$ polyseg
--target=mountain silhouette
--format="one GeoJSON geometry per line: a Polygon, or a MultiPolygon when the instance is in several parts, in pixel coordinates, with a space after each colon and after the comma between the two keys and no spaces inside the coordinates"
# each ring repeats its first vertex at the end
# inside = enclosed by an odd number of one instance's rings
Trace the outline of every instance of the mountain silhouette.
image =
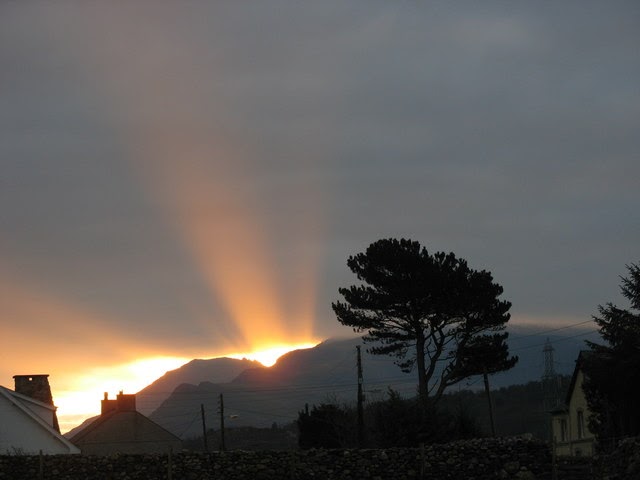
{"type": "MultiPolygon", "coordinates": [[[[292,351],[280,357],[272,367],[259,366],[246,369],[229,382],[214,382],[204,381],[197,384],[181,384],[151,415],[152,419],[169,430],[185,438],[200,434],[202,430],[200,415],[202,405],[205,409],[208,427],[217,428],[219,423],[219,407],[220,393],[224,396],[225,415],[228,427],[253,426],[264,427],[292,422],[306,405],[327,402],[349,402],[354,398],[357,386],[356,345],[362,345],[362,340],[358,337],[347,339],[329,339],[312,348],[292,351]]],[[[403,373],[388,357],[371,355],[362,347],[362,360],[365,370],[375,371],[378,384],[369,383],[367,387],[371,395],[382,395],[389,384],[410,395],[415,392],[414,376],[403,373]]]]}
{"type": "MultiPolygon", "coordinates": [[[[220,393],[224,396],[226,426],[230,428],[245,426],[262,427],[293,422],[304,406],[322,403],[355,404],[357,386],[356,346],[361,344],[365,397],[366,402],[384,399],[389,387],[406,397],[416,395],[416,372],[405,374],[395,365],[393,357],[371,355],[359,337],[346,339],[329,339],[312,348],[292,351],[280,357],[273,367],[264,367],[257,361],[220,358],[192,360],[179,368],[168,372],[137,393],[137,409],[182,438],[197,436],[202,433],[201,404],[205,408],[207,428],[219,429],[219,407],[220,393]]],[[[546,333],[539,327],[512,326],[508,326],[510,351],[519,357],[519,361],[513,369],[490,376],[491,389],[496,389],[513,385],[521,385],[541,379],[545,366],[543,348],[548,340],[554,348],[554,368],[558,374],[571,375],[578,353],[584,346],[584,339],[597,340],[597,336],[587,330],[571,328],[552,329],[546,333]]],[[[482,379],[473,377],[455,385],[454,390],[482,388],[482,379]]],[[[77,432],[94,419],[89,419],[66,435],[77,432]]]]}
{"type": "MultiPolygon", "coordinates": [[[[416,372],[404,373],[395,365],[392,357],[369,354],[361,339],[356,337],[347,339],[329,339],[312,348],[292,351],[284,355],[271,367],[265,367],[255,362],[232,378],[210,380],[211,376],[178,384],[171,394],[166,394],[170,386],[187,378],[198,378],[193,361],[172,372],[171,381],[165,380],[164,387],[158,387],[155,382],[142,391],[161,392],[168,397],[151,414],[152,420],[185,439],[202,433],[201,404],[205,410],[207,428],[218,429],[220,421],[219,402],[222,393],[224,402],[225,426],[229,428],[244,426],[264,427],[294,421],[304,406],[322,403],[354,404],[357,388],[356,346],[361,344],[365,397],[366,401],[385,399],[389,387],[406,397],[416,395],[416,372]]],[[[545,371],[543,349],[548,339],[554,348],[554,365],[558,374],[571,374],[579,351],[584,348],[585,330],[566,329],[554,334],[537,333],[541,328],[516,326],[508,328],[511,334],[509,342],[512,353],[519,356],[520,360],[514,368],[491,376],[490,382],[493,389],[539,380],[545,371]]],[[[452,388],[461,389],[478,389],[483,385],[479,378],[473,377],[452,388]]],[[[204,363],[200,367],[221,359],[199,360],[204,363]]],[[[593,335],[585,338],[595,339],[593,335]]]]}
{"type": "Polygon", "coordinates": [[[216,383],[226,383],[231,381],[245,370],[263,367],[259,362],[246,359],[235,359],[224,357],[210,359],[195,359],[174,370],[169,371],[136,394],[137,410],[146,415],[150,414],[160,406],[164,400],[170,396],[176,388],[182,384],[198,384],[204,381],[216,383]]]}

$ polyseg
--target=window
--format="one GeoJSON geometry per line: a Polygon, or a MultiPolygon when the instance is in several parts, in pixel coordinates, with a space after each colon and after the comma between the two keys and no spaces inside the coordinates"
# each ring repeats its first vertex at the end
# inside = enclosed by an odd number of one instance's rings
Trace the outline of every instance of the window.
{"type": "Polygon", "coordinates": [[[564,442],[568,440],[567,420],[563,418],[564,419],[560,419],[560,441],[564,442]]]}
{"type": "Polygon", "coordinates": [[[582,410],[578,410],[577,413],[577,435],[578,439],[580,439],[584,438],[584,432],[585,434],[584,426],[585,428],[584,421],[584,414],[582,410]]]}

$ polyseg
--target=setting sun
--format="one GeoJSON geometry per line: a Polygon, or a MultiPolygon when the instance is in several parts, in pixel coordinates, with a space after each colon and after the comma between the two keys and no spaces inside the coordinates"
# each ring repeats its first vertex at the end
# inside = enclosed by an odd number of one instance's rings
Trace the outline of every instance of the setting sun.
{"type": "Polygon", "coordinates": [[[282,345],[270,347],[263,350],[255,351],[251,353],[237,353],[226,355],[231,358],[240,359],[244,358],[260,362],[264,366],[269,367],[275,364],[279,357],[291,351],[299,349],[307,349],[316,346],[318,342],[314,343],[305,343],[293,345],[282,345]]]}
{"type": "MultiPolygon", "coordinates": [[[[141,390],[162,376],[168,371],[176,369],[191,360],[190,358],[163,356],[154,356],[117,365],[87,369],[70,382],[58,381],[54,394],[55,403],[58,407],[58,414],[61,430],[65,432],[76,426],[89,417],[96,415],[100,412],[100,401],[106,391],[111,398],[121,391],[128,393],[135,393],[141,390]]],[[[239,359],[244,358],[257,361],[267,367],[274,365],[279,357],[293,350],[312,348],[319,342],[307,342],[296,344],[277,344],[246,353],[234,353],[223,355],[230,358],[239,359]]]]}

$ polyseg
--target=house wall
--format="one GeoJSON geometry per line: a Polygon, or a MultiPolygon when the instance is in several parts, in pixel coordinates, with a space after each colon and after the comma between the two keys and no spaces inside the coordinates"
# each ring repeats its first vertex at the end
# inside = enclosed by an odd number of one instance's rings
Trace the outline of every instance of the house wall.
{"type": "Polygon", "coordinates": [[[584,377],[582,370],[576,371],[576,379],[569,403],[567,412],[554,414],[552,417],[552,432],[555,444],[555,453],[558,455],[569,456],[589,456],[593,455],[595,438],[588,428],[589,413],[587,402],[582,388],[584,377]],[[566,426],[566,435],[563,439],[562,428],[563,421],[566,426]]]}
{"type": "MultiPolygon", "coordinates": [[[[79,453],[78,449],[71,451],[54,433],[49,431],[26,414],[13,402],[4,396],[0,396],[0,454],[36,454],[40,451],[46,454],[56,454],[79,453]]],[[[51,416],[51,410],[48,415],[51,416]]]]}
{"type": "Polygon", "coordinates": [[[21,403],[50,426],[53,427],[54,423],[53,418],[54,412],[51,408],[26,400],[21,403]]]}
{"type": "Polygon", "coordinates": [[[569,427],[571,443],[571,455],[579,456],[580,455],[593,455],[593,451],[594,435],[588,430],[588,418],[590,414],[582,386],[584,381],[584,375],[582,370],[578,370],[575,387],[572,394],[569,405],[569,427]]]}
{"type": "Polygon", "coordinates": [[[552,437],[554,442],[556,455],[566,456],[571,455],[569,439],[569,414],[552,414],[552,437]],[[565,426],[565,432],[563,437],[563,421],[565,426]]]}

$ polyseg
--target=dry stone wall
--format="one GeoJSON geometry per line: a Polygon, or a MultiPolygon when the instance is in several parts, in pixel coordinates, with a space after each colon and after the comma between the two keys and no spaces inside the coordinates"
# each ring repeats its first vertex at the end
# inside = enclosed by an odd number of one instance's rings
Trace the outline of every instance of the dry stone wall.
{"type": "Polygon", "coordinates": [[[35,456],[0,456],[0,480],[38,479],[63,480],[147,480],[151,479],[188,480],[220,479],[233,480],[297,479],[304,480],[379,480],[392,479],[407,480],[430,479],[470,480],[507,479],[529,480],[550,478],[551,457],[547,445],[536,441],[518,438],[470,440],[443,445],[430,445],[416,449],[269,451],[258,452],[236,451],[209,454],[188,452],[169,455],[118,455],[105,457],[77,455],[35,456]]]}
{"type": "Polygon", "coordinates": [[[621,441],[613,453],[601,455],[595,459],[595,469],[597,477],[606,480],[640,480],[640,436],[633,438],[628,438],[621,441]]]}

